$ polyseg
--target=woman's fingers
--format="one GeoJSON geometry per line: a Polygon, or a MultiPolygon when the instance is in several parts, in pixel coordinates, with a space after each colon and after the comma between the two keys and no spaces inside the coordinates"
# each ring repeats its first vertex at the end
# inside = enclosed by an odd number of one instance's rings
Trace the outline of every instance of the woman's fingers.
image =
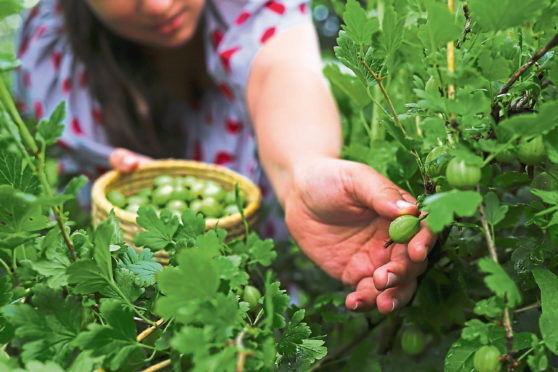
{"type": "Polygon", "coordinates": [[[418,215],[418,211],[415,199],[406,192],[398,187],[382,175],[373,169],[363,164],[353,163],[343,169],[345,173],[343,176],[344,184],[349,193],[357,203],[372,209],[380,215],[391,220],[403,214],[409,214],[418,215]]]}
{"type": "Polygon", "coordinates": [[[373,281],[372,277],[368,277],[361,280],[358,284],[354,292],[350,293],[347,297],[345,303],[347,309],[354,311],[361,312],[368,311],[372,309],[376,306],[376,299],[380,292],[376,288],[373,281]]]}
{"type": "Polygon", "coordinates": [[[417,284],[416,280],[413,280],[403,285],[398,287],[388,289],[380,293],[376,297],[376,306],[381,314],[387,314],[405,305],[409,302],[413,295],[415,291],[417,284]]]}
{"type": "Polygon", "coordinates": [[[110,163],[111,167],[118,171],[125,173],[129,173],[134,171],[139,165],[151,160],[150,158],[137,154],[129,150],[121,148],[116,148],[112,153],[110,157],[110,163]]]}
{"type": "Polygon", "coordinates": [[[414,280],[427,269],[427,261],[423,261],[419,263],[412,262],[407,255],[405,246],[400,246],[392,255],[390,262],[376,269],[373,276],[375,287],[380,290],[396,287],[414,280]]]}
{"type": "Polygon", "coordinates": [[[408,244],[408,254],[410,259],[415,262],[423,262],[434,245],[436,241],[436,235],[431,232],[426,225],[426,221],[424,219],[421,223],[421,229],[411,240],[408,244]]]}

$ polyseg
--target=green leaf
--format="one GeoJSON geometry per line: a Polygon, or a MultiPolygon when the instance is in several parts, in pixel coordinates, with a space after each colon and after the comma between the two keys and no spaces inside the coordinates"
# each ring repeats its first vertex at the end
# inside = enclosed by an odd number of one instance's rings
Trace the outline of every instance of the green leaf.
{"type": "Polygon", "coordinates": [[[558,204],[558,191],[548,191],[530,188],[531,193],[540,198],[544,202],[550,204],[558,204]]]}
{"type": "Polygon", "coordinates": [[[348,0],[343,15],[344,24],[342,27],[346,32],[348,37],[355,41],[357,44],[370,45],[371,43],[372,34],[379,29],[379,24],[377,18],[369,18],[366,13],[366,12],[356,0],[348,0]]]}
{"type": "Polygon", "coordinates": [[[493,192],[488,192],[484,197],[484,210],[487,223],[493,226],[495,225],[504,219],[509,208],[508,205],[501,205],[497,195],[493,192]]]}
{"type": "Polygon", "coordinates": [[[558,127],[558,122],[554,118],[558,117],[558,101],[550,101],[540,106],[539,112],[535,113],[516,115],[501,121],[496,129],[496,132],[499,138],[503,140],[508,140],[515,136],[521,138],[528,138],[547,133],[558,127]]]}
{"type": "MultiPolygon", "coordinates": [[[[9,368],[4,371],[8,372],[64,372],[64,369],[58,364],[51,361],[48,361],[44,364],[38,361],[34,360],[33,361],[29,361],[26,365],[25,369],[19,368],[15,369],[9,368]]],[[[4,372],[3,368],[0,360],[0,372],[4,372]]]]}
{"type": "Polygon", "coordinates": [[[135,275],[135,281],[138,286],[150,286],[155,284],[155,276],[158,272],[163,270],[163,266],[154,260],[153,255],[149,249],[144,249],[139,252],[139,254],[131,247],[127,247],[127,251],[122,257],[122,261],[118,261],[118,266],[127,269],[135,275]]]}
{"type": "Polygon", "coordinates": [[[23,159],[10,152],[6,151],[0,150],[0,185],[10,185],[15,189],[24,193],[35,195],[40,195],[42,189],[38,178],[30,167],[24,165],[23,159]]]}
{"type": "Polygon", "coordinates": [[[41,120],[37,126],[37,131],[36,136],[39,141],[44,143],[48,146],[54,144],[57,140],[62,134],[64,129],[64,125],[63,121],[66,113],[65,106],[65,101],[61,101],[55,109],[51,115],[49,119],[45,119],[41,120]]]}
{"type": "Polygon", "coordinates": [[[105,296],[119,299],[123,298],[122,297],[121,293],[131,302],[135,301],[140,295],[144,293],[144,289],[136,284],[136,277],[132,272],[125,268],[117,268],[115,271],[115,282],[117,287],[119,288],[120,292],[116,291],[112,286],[108,286],[102,289],[101,292],[105,296]]]}
{"type": "Polygon", "coordinates": [[[8,16],[14,14],[20,13],[23,9],[23,3],[19,0],[3,0],[0,4],[0,19],[3,19],[8,16]]]}
{"type": "Polygon", "coordinates": [[[182,224],[178,228],[176,234],[176,240],[184,238],[194,240],[200,235],[203,235],[205,231],[205,220],[201,214],[196,214],[193,210],[188,209],[183,212],[181,216],[182,224]]]}
{"type": "Polygon", "coordinates": [[[429,212],[426,222],[429,228],[435,233],[441,232],[445,226],[451,225],[454,220],[454,215],[462,217],[469,217],[474,216],[482,200],[482,196],[478,193],[474,191],[465,191],[453,190],[448,192],[435,194],[427,197],[424,202],[424,210],[429,212]]]}
{"type": "Polygon", "coordinates": [[[3,312],[10,322],[16,329],[15,333],[18,338],[25,340],[21,357],[23,361],[37,360],[42,361],[50,360],[63,365],[67,365],[74,351],[73,341],[80,331],[82,319],[82,308],[79,300],[71,296],[63,297],[62,292],[53,290],[45,286],[37,285],[34,290],[35,294],[32,299],[33,307],[28,304],[21,304],[9,305],[3,308],[3,312]]]}
{"type": "Polygon", "coordinates": [[[548,359],[544,345],[538,344],[533,345],[534,349],[532,355],[529,355],[527,359],[527,363],[531,370],[532,371],[547,371],[548,365],[548,359]]]}
{"type": "Polygon", "coordinates": [[[427,23],[419,28],[418,35],[424,46],[430,49],[435,50],[440,47],[443,47],[448,41],[456,40],[460,37],[463,30],[463,27],[457,24],[455,17],[449,10],[447,6],[433,1],[428,1],[426,6],[427,10],[427,23]]]}
{"type": "Polygon", "coordinates": [[[153,250],[161,250],[172,244],[174,235],[178,228],[179,224],[178,218],[170,215],[170,211],[164,209],[161,213],[161,219],[157,216],[154,209],[149,207],[140,207],[138,211],[137,223],[146,230],[138,233],[134,238],[133,243],[137,246],[144,246],[153,250]]]}
{"type": "Polygon", "coordinates": [[[220,274],[220,278],[223,280],[228,280],[231,288],[239,288],[242,286],[247,284],[249,279],[249,275],[243,270],[241,270],[240,266],[242,262],[242,258],[239,256],[220,256],[215,259],[215,263],[216,267],[220,274]]]}
{"type": "Polygon", "coordinates": [[[484,272],[489,274],[484,279],[487,286],[490,289],[497,295],[505,299],[510,308],[514,308],[522,302],[522,296],[516,284],[502,267],[501,265],[490,258],[486,257],[480,259],[478,264],[480,269],[484,272]]]}
{"type": "Polygon", "coordinates": [[[296,354],[298,348],[306,338],[310,337],[311,331],[307,324],[302,322],[304,319],[305,311],[301,309],[294,313],[283,333],[281,338],[277,342],[277,352],[287,355],[292,355],[296,354]]]}
{"type": "Polygon", "coordinates": [[[70,195],[75,197],[77,194],[88,181],[87,177],[83,175],[80,175],[80,176],[72,178],[70,182],[69,182],[64,190],[64,194],[66,195],[70,195]]]}
{"type": "Polygon", "coordinates": [[[327,354],[327,347],[323,346],[325,342],[324,340],[312,339],[305,339],[299,347],[304,361],[304,365],[308,366],[308,368],[312,364],[317,360],[324,358],[327,354]]]}
{"type": "Polygon", "coordinates": [[[474,313],[481,316],[485,316],[491,318],[498,318],[502,316],[504,311],[505,304],[502,298],[495,296],[489,298],[478,301],[475,305],[474,309],[474,313]]]}
{"type": "Polygon", "coordinates": [[[532,270],[535,280],[541,291],[541,305],[542,313],[539,319],[540,330],[545,344],[549,350],[558,355],[558,328],[556,328],[556,324],[558,324],[558,277],[550,271],[545,269],[534,269],[532,270]]]}
{"type": "Polygon", "coordinates": [[[97,264],[93,261],[87,259],[74,262],[67,270],[68,278],[68,283],[74,285],[73,291],[78,294],[88,294],[105,291],[110,284],[111,280],[102,274],[97,264]]]}
{"type": "Polygon", "coordinates": [[[280,282],[271,282],[271,272],[268,271],[265,287],[265,292],[263,297],[264,311],[266,318],[266,329],[273,330],[285,327],[285,319],[283,314],[285,313],[289,300],[289,296],[285,293],[286,291],[280,289],[280,282]]]}
{"type": "Polygon", "coordinates": [[[92,351],[89,350],[84,352],[80,352],[68,370],[68,372],[96,371],[101,365],[103,359],[103,356],[94,357],[92,351]]]}
{"type": "Polygon", "coordinates": [[[65,254],[58,252],[47,252],[46,259],[33,262],[30,263],[31,267],[40,274],[48,278],[46,283],[50,288],[59,289],[68,284],[68,279],[67,270],[71,263],[69,258],[65,254]]]}
{"type": "Polygon", "coordinates": [[[184,326],[175,334],[171,340],[171,345],[173,349],[177,350],[181,353],[186,355],[190,354],[194,354],[196,359],[201,359],[207,357],[209,354],[209,350],[206,346],[211,340],[207,334],[209,330],[208,328],[200,328],[192,326],[184,326]]]}
{"type": "Polygon", "coordinates": [[[192,248],[179,253],[177,259],[178,263],[178,267],[166,267],[159,275],[157,281],[159,288],[166,296],[159,299],[157,306],[157,312],[167,319],[176,316],[181,307],[187,307],[189,303],[195,300],[208,300],[214,297],[217,291],[219,284],[219,274],[216,268],[214,261],[198,248],[192,248]]]}
{"type": "Polygon", "coordinates": [[[338,64],[333,63],[329,63],[324,67],[323,72],[330,82],[334,84],[350,98],[359,108],[363,108],[372,102],[371,101],[365,88],[352,73],[352,75],[342,72],[338,64]]]}
{"type": "Polygon", "coordinates": [[[261,240],[256,233],[250,233],[246,241],[246,246],[248,254],[250,258],[250,265],[260,264],[264,266],[270,266],[275,259],[277,255],[274,249],[274,242],[270,239],[261,240]]]}
{"type": "Polygon", "coordinates": [[[105,366],[112,370],[117,370],[126,368],[142,362],[145,358],[139,345],[136,340],[136,330],[132,310],[127,306],[117,300],[106,300],[101,303],[100,310],[102,317],[107,321],[105,325],[93,323],[88,325],[88,330],[79,334],[74,343],[78,347],[82,350],[91,350],[91,356],[98,357],[104,356],[103,366],[105,366]]]}
{"type": "Polygon", "coordinates": [[[474,354],[482,344],[477,340],[471,341],[460,338],[453,343],[446,355],[444,363],[444,371],[449,372],[469,372],[474,370],[473,363],[474,354]]]}
{"type": "Polygon", "coordinates": [[[512,27],[521,26],[535,18],[545,6],[538,0],[499,0],[495,1],[477,0],[470,0],[469,7],[471,16],[484,31],[492,31],[505,30],[512,27]]]}
{"type": "Polygon", "coordinates": [[[0,185],[0,239],[0,247],[14,248],[18,245],[37,236],[36,232],[50,227],[52,224],[47,217],[43,214],[41,206],[29,201],[28,196],[17,192],[10,186],[6,185],[0,185]],[[12,235],[16,235],[16,241],[5,239],[12,235]]]}

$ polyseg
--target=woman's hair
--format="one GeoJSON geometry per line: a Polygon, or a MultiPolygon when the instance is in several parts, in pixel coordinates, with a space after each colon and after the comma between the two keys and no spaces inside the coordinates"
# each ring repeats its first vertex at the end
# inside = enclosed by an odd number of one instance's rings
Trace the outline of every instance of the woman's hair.
{"type": "Polygon", "coordinates": [[[138,45],[116,35],[97,19],[84,0],[59,0],[65,20],[65,25],[71,48],[75,54],[85,65],[88,84],[92,94],[101,104],[104,126],[112,146],[128,148],[133,151],[155,157],[180,156],[169,152],[169,146],[161,146],[161,138],[166,137],[162,130],[162,126],[155,126],[162,114],[156,103],[158,90],[154,89],[155,81],[153,70],[148,68],[148,58],[138,45]]]}

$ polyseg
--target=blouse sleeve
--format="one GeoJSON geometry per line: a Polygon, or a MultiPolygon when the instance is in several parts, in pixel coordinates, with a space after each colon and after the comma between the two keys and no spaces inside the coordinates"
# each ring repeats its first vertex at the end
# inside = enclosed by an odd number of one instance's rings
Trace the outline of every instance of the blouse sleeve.
{"type": "Polygon", "coordinates": [[[64,132],[57,143],[62,152],[61,171],[71,173],[82,173],[93,179],[109,167],[109,157],[114,147],[109,146],[105,131],[102,126],[102,114],[87,88],[87,75],[81,63],[75,59],[64,31],[63,18],[56,0],[42,0],[39,4],[24,14],[22,27],[18,31],[16,38],[16,53],[22,65],[13,74],[13,94],[22,115],[29,119],[39,120],[50,115],[61,101],[66,101],[66,111],[64,132]]]}
{"type": "MultiPolygon", "coordinates": [[[[218,79],[217,84],[227,97],[238,93],[245,100],[245,91],[252,64],[261,46],[273,37],[295,26],[305,23],[312,23],[309,5],[307,0],[278,0],[274,1],[254,0],[249,0],[244,2],[243,6],[225,30],[221,30],[222,26],[217,22],[210,22],[209,36],[219,58],[211,58],[213,53],[209,53],[210,72],[218,79]]],[[[222,0],[216,8],[224,7],[228,2],[222,0]]]]}

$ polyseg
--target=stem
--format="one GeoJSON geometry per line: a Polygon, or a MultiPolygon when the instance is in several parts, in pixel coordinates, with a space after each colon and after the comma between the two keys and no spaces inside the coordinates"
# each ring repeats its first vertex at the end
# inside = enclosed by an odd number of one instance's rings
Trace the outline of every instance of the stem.
{"type": "Polygon", "coordinates": [[[536,303],[526,306],[522,308],[516,309],[512,312],[517,313],[518,313],[534,309],[538,308],[542,305],[541,304],[540,302],[536,302],[536,303]]]}
{"type": "Polygon", "coordinates": [[[2,265],[8,274],[13,277],[13,274],[10,268],[5,261],[0,258],[0,265],[2,265]]]}
{"type": "MultiPolygon", "coordinates": [[[[508,371],[513,371],[516,363],[513,357],[513,331],[508,306],[504,307],[503,324],[505,331],[507,351],[507,355],[506,358],[508,367],[508,371]]],[[[498,258],[494,241],[489,228],[484,211],[482,203],[480,203],[479,207],[479,211],[483,228],[491,257],[498,264],[498,258]]],[[[477,192],[480,193],[480,189],[477,185],[477,192]]]]}
{"type": "Polygon", "coordinates": [[[485,166],[491,162],[499,153],[506,150],[511,144],[517,140],[518,136],[516,135],[514,135],[505,145],[505,147],[501,150],[497,152],[493,153],[492,153],[486,158],[481,167],[481,168],[485,166]]]}
{"type": "MultiPolygon", "coordinates": [[[[42,186],[47,197],[52,197],[53,193],[46,177],[45,168],[44,145],[40,152],[38,146],[21,117],[16,107],[11,95],[6,86],[3,78],[0,76],[0,100],[6,107],[13,121],[17,124],[21,136],[27,147],[31,149],[32,152],[37,160],[37,173],[42,186]]],[[[61,209],[54,205],[52,208],[58,225],[60,229],[65,242],[69,249],[72,261],[76,261],[76,256],[74,246],[64,227],[64,218],[61,209]]]]}
{"type": "Polygon", "coordinates": [[[514,73],[510,79],[502,88],[498,93],[497,96],[499,96],[508,92],[510,88],[519,77],[537,61],[545,54],[551,49],[557,45],[558,45],[558,34],[556,34],[541,50],[537,52],[524,64],[514,73]]]}
{"type": "MultiPolygon", "coordinates": [[[[406,132],[401,123],[387,92],[381,81],[386,77],[379,77],[361,57],[361,64],[372,74],[384,96],[396,123],[400,129],[404,137],[408,137],[406,132]]],[[[420,158],[420,157],[414,148],[410,150],[415,157],[418,166],[422,177],[425,190],[426,194],[427,183],[427,179],[424,173],[424,167],[420,158]]]]}
{"type": "Polygon", "coordinates": [[[558,210],[558,205],[556,205],[554,206],[539,212],[534,215],[535,217],[539,217],[553,212],[557,210],[558,210]]]}
{"type": "Polygon", "coordinates": [[[242,372],[244,369],[244,365],[246,357],[246,352],[244,351],[244,347],[242,341],[243,338],[246,332],[246,328],[244,328],[235,339],[235,343],[239,351],[238,359],[236,368],[236,372],[242,372]]]}
{"type": "Polygon", "coordinates": [[[146,369],[142,370],[142,372],[154,372],[164,368],[165,367],[170,365],[172,360],[168,359],[164,361],[163,361],[152,366],[146,369]]]}
{"type": "Polygon", "coordinates": [[[460,49],[462,44],[466,41],[466,38],[467,34],[471,32],[470,23],[471,25],[471,20],[467,3],[466,2],[463,6],[464,15],[466,20],[465,26],[462,39],[456,44],[456,49],[460,49]]]}
{"type": "Polygon", "coordinates": [[[137,342],[141,342],[142,341],[146,338],[162,325],[164,322],[164,320],[162,318],[155,323],[155,325],[148,328],[142,332],[137,336],[137,342]]]}
{"type": "Polygon", "coordinates": [[[111,279],[110,284],[112,287],[119,295],[133,310],[137,315],[147,323],[153,326],[157,326],[158,325],[151,320],[147,318],[140,312],[138,310],[130,301],[116,284],[113,280],[112,281],[111,279]]]}

